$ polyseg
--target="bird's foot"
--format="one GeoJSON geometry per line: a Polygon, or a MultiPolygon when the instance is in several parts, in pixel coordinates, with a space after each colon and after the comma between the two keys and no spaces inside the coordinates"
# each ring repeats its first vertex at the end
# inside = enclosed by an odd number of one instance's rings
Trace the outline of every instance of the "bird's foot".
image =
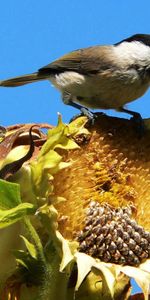
{"type": "Polygon", "coordinates": [[[80,105],[80,104],[70,101],[68,103],[64,103],[80,110],[81,113],[72,118],[71,121],[72,121],[78,117],[81,116],[86,116],[88,119],[91,125],[93,125],[95,121],[96,117],[96,114],[92,113],[89,109],[85,107],[80,105]]]}
{"type": "Polygon", "coordinates": [[[81,114],[87,117],[90,124],[93,125],[94,125],[94,123],[97,117],[97,115],[91,112],[91,111],[84,107],[81,107],[80,112],[81,110],[81,114]]]}
{"type": "Polygon", "coordinates": [[[138,137],[141,138],[144,134],[146,129],[145,126],[144,122],[140,114],[138,113],[134,113],[134,114],[131,118],[130,120],[133,122],[134,122],[136,128],[137,134],[138,132],[138,137]]]}
{"type": "Polygon", "coordinates": [[[121,111],[125,113],[130,114],[132,116],[130,120],[133,122],[136,128],[137,134],[138,132],[138,137],[141,138],[144,134],[146,129],[145,126],[144,122],[140,114],[140,113],[135,112],[124,108],[120,108],[119,111],[121,111]]]}
{"type": "Polygon", "coordinates": [[[70,123],[78,118],[78,117],[85,116],[89,119],[88,120],[89,125],[92,125],[90,126],[94,125],[95,121],[97,117],[97,114],[96,113],[92,113],[92,112],[85,108],[85,110],[80,110],[82,111],[78,114],[77,114],[70,119],[69,123],[70,123]]]}

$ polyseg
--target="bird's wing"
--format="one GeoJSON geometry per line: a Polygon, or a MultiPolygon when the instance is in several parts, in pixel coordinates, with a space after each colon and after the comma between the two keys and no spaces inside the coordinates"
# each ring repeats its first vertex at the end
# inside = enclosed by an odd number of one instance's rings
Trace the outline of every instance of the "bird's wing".
{"type": "Polygon", "coordinates": [[[109,48],[113,46],[93,46],[95,47],[91,47],[77,50],[69,53],[49,64],[40,69],[39,68],[39,73],[56,74],[58,74],[65,71],[74,71],[83,74],[93,74],[98,72],[102,70],[108,69],[110,64],[111,64],[112,67],[112,62],[111,55],[108,55],[108,52],[111,53],[109,48]]]}

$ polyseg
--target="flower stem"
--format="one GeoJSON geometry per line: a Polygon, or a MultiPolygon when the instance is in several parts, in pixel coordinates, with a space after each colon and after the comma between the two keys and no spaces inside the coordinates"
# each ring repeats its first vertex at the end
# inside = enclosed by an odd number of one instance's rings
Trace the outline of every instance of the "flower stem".
{"type": "Polygon", "coordinates": [[[24,223],[26,227],[28,233],[34,243],[35,246],[38,252],[39,258],[40,260],[44,262],[45,265],[46,261],[44,253],[44,250],[40,239],[38,235],[29,218],[30,217],[25,217],[24,219],[24,223]]]}
{"type": "Polygon", "coordinates": [[[61,272],[59,271],[60,265],[60,258],[56,252],[54,252],[53,255],[51,262],[52,263],[47,264],[47,270],[45,278],[43,287],[42,288],[42,292],[40,300],[57,300],[55,299],[67,300],[67,294],[68,280],[68,276],[66,272],[61,272]]]}

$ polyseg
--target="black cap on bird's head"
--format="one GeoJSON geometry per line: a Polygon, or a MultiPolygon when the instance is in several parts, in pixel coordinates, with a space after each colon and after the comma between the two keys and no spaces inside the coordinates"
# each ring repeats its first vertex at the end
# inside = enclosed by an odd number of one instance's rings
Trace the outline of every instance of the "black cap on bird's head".
{"type": "Polygon", "coordinates": [[[146,46],[150,46],[150,34],[136,34],[128,38],[124,39],[121,41],[115,44],[116,45],[118,45],[124,42],[133,42],[135,41],[140,42],[146,45],[146,46]]]}

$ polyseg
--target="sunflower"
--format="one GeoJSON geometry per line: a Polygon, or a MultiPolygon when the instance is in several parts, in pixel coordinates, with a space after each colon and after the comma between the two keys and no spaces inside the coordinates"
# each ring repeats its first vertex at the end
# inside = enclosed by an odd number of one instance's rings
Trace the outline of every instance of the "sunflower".
{"type": "Polygon", "coordinates": [[[90,125],[86,117],[80,117],[68,124],[63,124],[59,115],[58,125],[54,128],[46,124],[28,124],[9,127],[3,133],[0,146],[0,200],[0,227],[2,232],[1,245],[5,246],[1,256],[1,261],[8,260],[6,249],[10,257],[11,264],[1,272],[1,293],[4,299],[9,300],[60,299],[64,300],[105,299],[109,300],[132,299],[148,299],[150,279],[150,225],[149,220],[150,154],[150,132],[148,128],[140,137],[136,126],[132,121],[99,115],[96,120],[94,125],[90,125]],[[131,296],[131,279],[133,277],[143,291],[143,295],[131,296]],[[11,247],[16,239],[15,248],[11,247]],[[6,246],[9,239],[9,246],[9,250],[6,246]],[[15,231],[20,225],[16,236],[15,231]]]}

